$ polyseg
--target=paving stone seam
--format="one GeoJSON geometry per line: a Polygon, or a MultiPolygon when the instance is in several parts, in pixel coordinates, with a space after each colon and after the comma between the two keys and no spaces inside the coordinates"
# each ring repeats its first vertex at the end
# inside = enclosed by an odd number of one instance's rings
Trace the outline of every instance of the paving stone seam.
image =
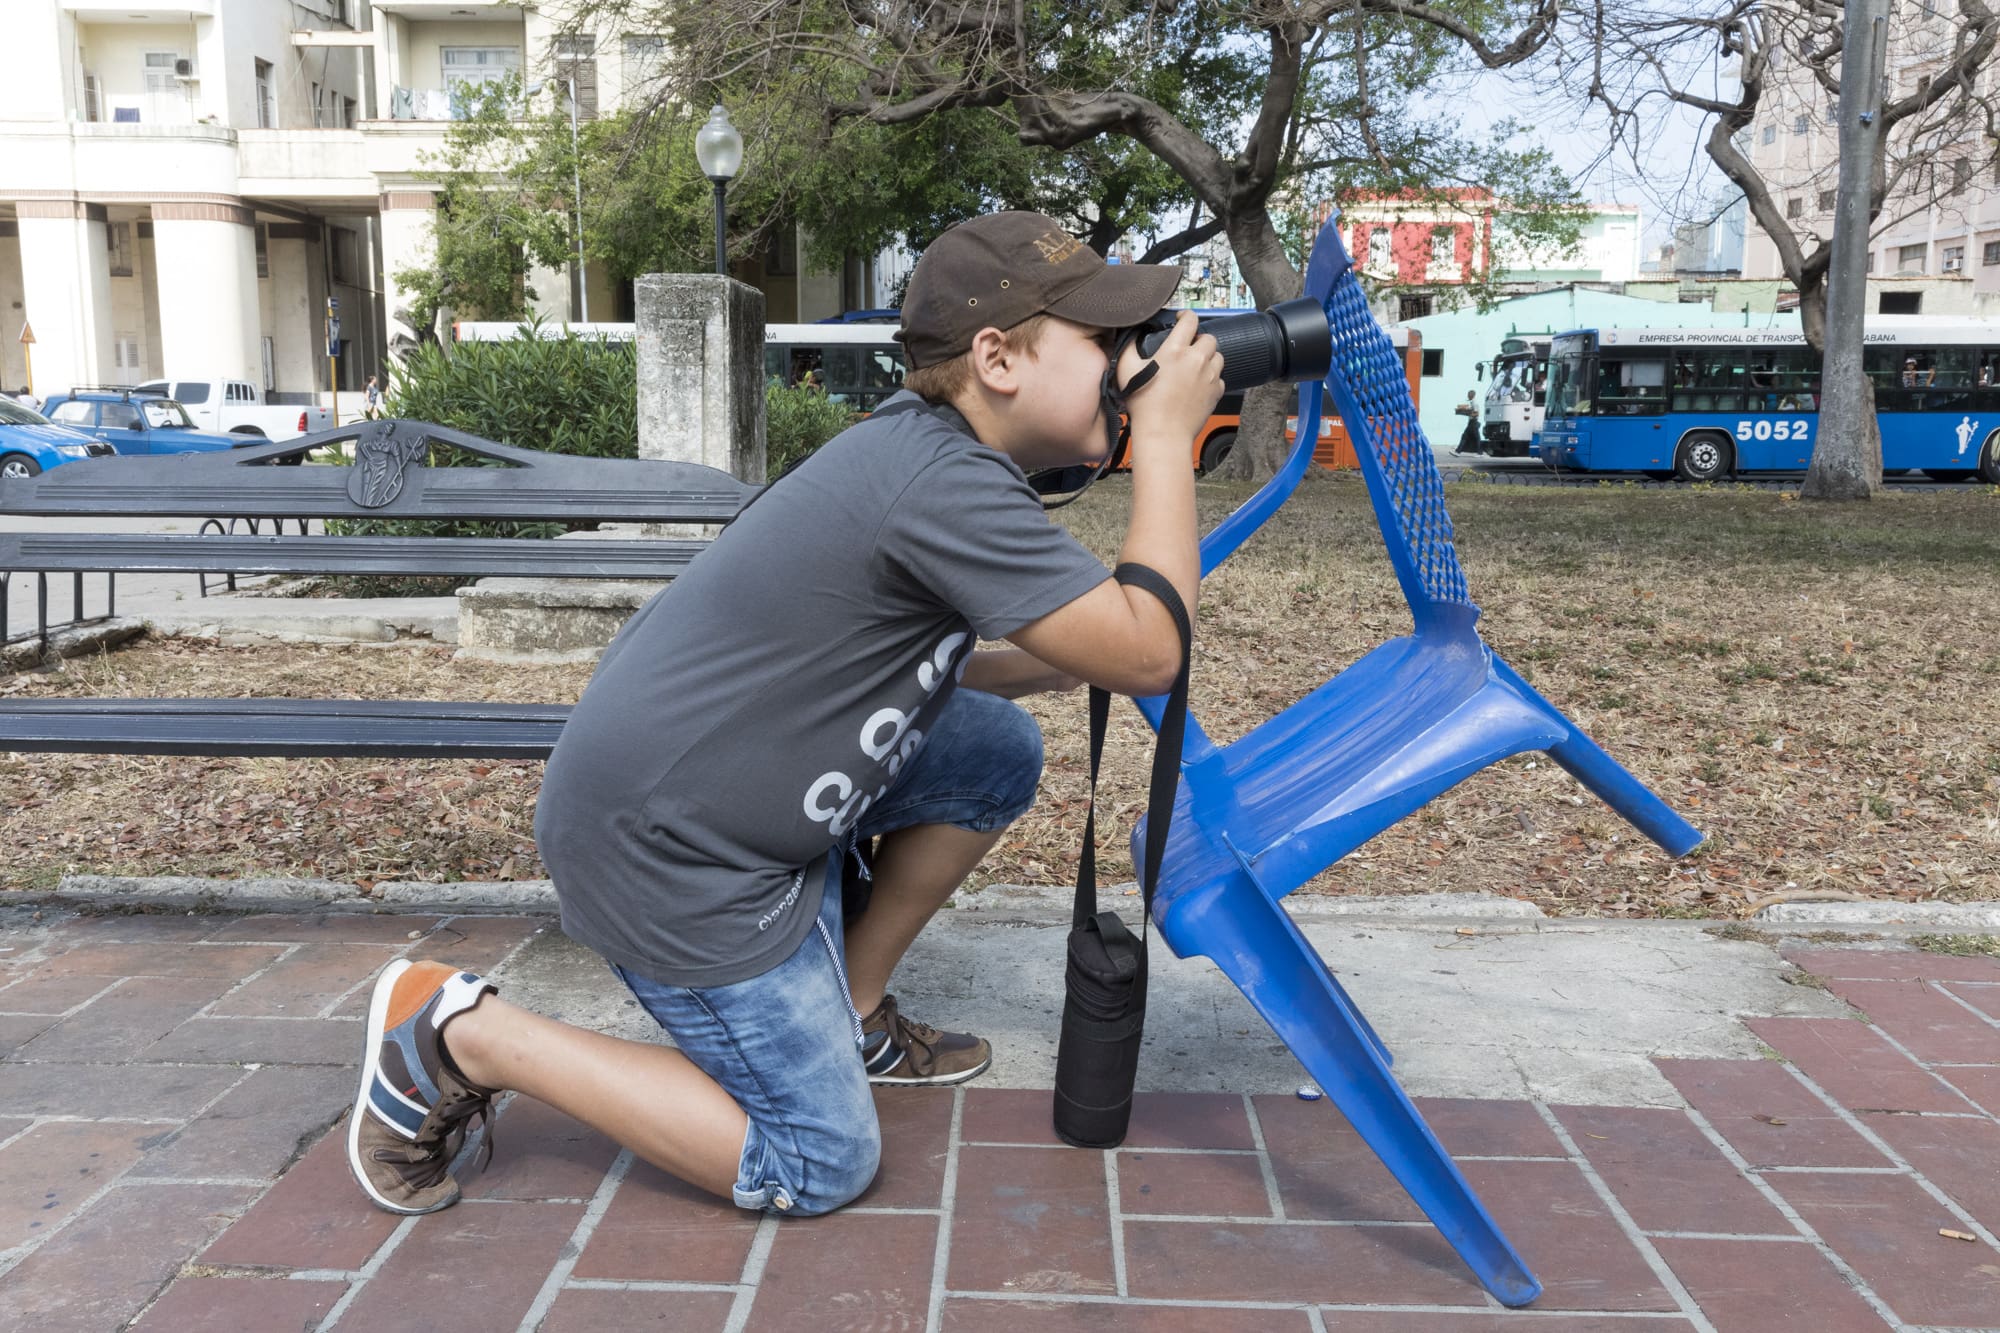
{"type": "MultiPolygon", "coordinates": [[[[1910,1062],[1961,1098],[1971,1110],[1954,1113],[1934,1113],[1940,1115],[1962,1115],[1986,1118],[1984,1110],[1941,1077],[1903,1043],[1871,1020],[1868,1025],[1871,1031],[1910,1062]]],[[[1870,1110],[1879,1108],[1859,1108],[1870,1110]]]]}
{"type": "MultiPolygon", "coordinates": [[[[1899,1330],[1905,1327],[1888,1304],[1873,1288],[1819,1233],[1815,1227],[1780,1194],[1714,1126],[1702,1112],[1691,1107],[1686,1114],[1712,1146],[1797,1230],[1888,1326],[1899,1330]]],[[[1785,1067],[1810,1090],[1837,1110],[1841,1109],[1787,1063],[1785,1067]]],[[[1854,1172],[1870,1174],[1897,1174],[1870,1168],[1854,1172]]],[[[1868,1137],[1879,1148],[1884,1147],[1872,1135],[1868,1137]]]]}
{"type": "Polygon", "coordinates": [[[1226,1214],[1219,1215],[1178,1213],[1160,1214],[1124,1214],[1124,1220],[1150,1223],[1180,1223],[1253,1227],[1273,1227],[1331,1229],[1352,1228],[1434,1230],[1434,1224],[1427,1220],[1328,1219],[1322,1218],[1284,1219],[1226,1214]]]}
{"type": "Polygon", "coordinates": [[[1277,1185],[1274,1168],[1253,1099],[1248,1093],[1240,1094],[1266,1194],[1267,1204],[1274,1219],[1285,1220],[1285,1213],[1281,1195],[1277,1185]]]}
{"type": "Polygon", "coordinates": [[[322,1020],[336,1020],[342,1017],[335,1012],[362,991],[371,990],[382,969],[392,962],[410,957],[411,953],[423,939],[406,941],[383,961],[381,967],[371,969],[352,986],[333,999],[318,1012],[322,1020]]]}
{"type": "Polygon", "coordinates": [[[944,1215],[944,1209],[908,1206],[879,1206],[873,1205],[857,1206],[851,1205],[842,1207],[840,1211],[843,1216],[893,1216],[940,1217],[944,1215]]]}
{"type": "MultiPolygon", "coordinates": [[[[689,1281],[655,1280],[576,1279],[572,1278],[565,1282],[565,1290],[625,1291],[641,1293],[695,1293],[708,1294],[741,1293],[744,1289],[741,1283],[705,1283],[689,1281]]],[[[535,1326],[524,1319],[522,1327],[531,1328],[535,1326]]]]}
{"type": "Polygon", "coordinates": [[[520,1328],[536,1329],[545,1317],[573,1271],[580,1256],[611,1204],[613,1197],[625,1179],[635,1159],[630,1149],[622,1149],[608,1168],[547,1277],[522,1318],[520,1328]]]}
{"type": "Polygon", "coordinates": [[[2000,1019],[1986,1012],[1955,993],[1952,987],[1958,983],[1926,982],[1927,989],[1946,996],[1959,1006],[1964,1009],[1978,1022],[2000,1032],[2000,1019]]]}
{"type": "Polygon", "coordinates": [[[1797,1234],[1763,1233],[1706,1232],[1668,1229],[1651,1229],[1643,1233],[1652,1239],[1714,1241],[1801,1244],[1808,1243],[1807,1238],[1797,1234]]]}
{"type": "MultiPolygon", "coordinates": [[[[132,978],[126,977],[107,978],[107,984],[104,988],[53,1017],[59,1019],[71,1017],[109,992],[132,978]]],[[[0,1009],[0,1016],[47,1017],[51,1015],[4,1009],[0,1009]]],[[[0,989],[0,1002],[6,999],[6,989],[12,989],[11,984],[8,988],[0,989]]]]}
{"type": "Polygon", "coordinates": [[[346,1290],[322,1318],[318,1328],[323,1333],[335,1329],[348,1310],[370,1282],[382,1269],[421,1219],[417,1216],[406,1216],[392,1230],[365,1264],[348,1276],[349,1284],[346,1290]]]}
{"type": "Polygon", "coordinates": [[[1307,1307],[1306,1312],[1310,1333],[1327,1333],[1323,1317],[1319,1307],[1307,1307]]]}
{"type": "Polygon", "coordinates": [[[1117,1150],[1100,1153],[1100,1166],[1104,1174],[1107,1211],[1107,1232],[1109,1237],[1113,1274],[1113,1291],[1121,1296],[1129,1295],[1125,1249],[1125,1219],[1122,1206],[1122,1194],[1117,1150]]]}
{"type": "MultiPolygon", "coordinates": [[[[111,1177],[54,1227],[25,1244],[0,1252],[0,1278],[4,1276],[55,1237],[60,1235],[122,1183],[127,1173],[143,1159],[143,1155],[111,1177]]],[[[185,1120],[179,1121],[130,1117],[45,1117],[49,1120],[65,1123],[120,1124],[173,1124],[180,1129],[205,1114],[251,1076],[248,1070],[185,1120]]],[[[53,1062],[19,1062],[23,1064],[53,1062]]]]}
{"type": "Polygon", "coordinates": [[[1763,1175],[1805,1174],[1828,1175],[1901,1175],[1905,1173],[1902,1169],[1894,1166],[1878,1167],[1832,1166],[1763,1165],[1747,1167],[1748,1172],[1763,1175]]]}
{"type": "Polygon", "coordinates": [[[1555,1136],[1559,1144],[1574,1162],[1601,1201],[1683,1313],[1701,1333],[1717,1333],[1684,1285],[1652,1243],[1644,1234],[1546,1102],[1536,1098],[1530,1104],[1555,1136]]]}
{"type": "Polygon", "coordinates": [[[1788,1063],[1784,1066],[1795,1079],[1824,1103],[1852,1129],[1889,1160],[1908,1174],[1915,1183],[1990,1247],[2000,1249],[2000,1240],[1990,1231],[1871,1129],[1852,1111],[1840,1104],[1801,1071],[1788,1063]]]}
{"type": "MultiPolygon", "coordinates": [[[[248,987],[267,973],[279,966],[305,946],[295,942],[274,942],[264,945],[247,945],[247,947],[278,947],[281,952],[263,966],[240,978],[213,1001],[196,1011],[192,1017],[232,1017],[224,1015],[212,1015],[210,1011],[229,996],[248,987]]],[[[226,941],[194,941],[196,947],[230,947],[245,946],[246,942],[226,941]]]]}
{"type": "Polygon", "coordinates": [[[934,1251],[930,1290],[925,1321],[925,1333],[939,1333],[947,1285],[951,1236],[956,1205],[956,1195],[967,1089],[960,1085],[953,1088],[951,1114],[947,1132],[945,1161],[942,1174],[940,1196],[940,1219],[934,1251]]]}
{"type": "Polygon", "coordinates": [[[742,1333],[746,1326],[777,1236],[778,1218],[768,1213],[761,1217],[746,1255],[733,1302],[722,1333],[742,1333]]]}
{"type": "MultiPolygon", "coordinates": [[[[1032,1303],[1129,1306],[1163,1309],[1204,1309],[1264,1311],[1319,1311],[1374,1314],[1381,1313],[1464,1316],[1480,1315],[1515,1316],[1533,1319],[1582,1320],[1596,1318],[1624,1321],[1642,1319],[1686,1321],[1689,1317],[1681,1311],[1588,1310],[1507,1310],[1495,1303],[1488,1307],[1462,1305],[1318,1302],[1314,1303],[1236,1300],[1172,1299],[1124,1297],[1108,1294],[952,1290],[950,1298],[997,1303],[1032,1303]]],[[[1973,1330],[1969,1333],[1990,1333],[1990,1330],[1973,1330]]]]}

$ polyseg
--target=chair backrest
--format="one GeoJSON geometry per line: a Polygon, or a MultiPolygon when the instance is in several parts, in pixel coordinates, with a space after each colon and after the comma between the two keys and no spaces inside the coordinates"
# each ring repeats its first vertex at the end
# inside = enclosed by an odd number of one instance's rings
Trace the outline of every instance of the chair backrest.
{"type": "Polygon", "coordinates": [[[1402,357],[1373,317],[1338,232],[1335,213],[1316,239],[1306,290],[1324,303],[1332,328],[1333,362],[1325,384],[1343,421],[1361,467],[1391,561],[1420,631],[1443,614],[1454,620],[1477,613],[1455,552],[1452,523],[1445,504],[1444,483],[1419,422],[1402,357]]]}

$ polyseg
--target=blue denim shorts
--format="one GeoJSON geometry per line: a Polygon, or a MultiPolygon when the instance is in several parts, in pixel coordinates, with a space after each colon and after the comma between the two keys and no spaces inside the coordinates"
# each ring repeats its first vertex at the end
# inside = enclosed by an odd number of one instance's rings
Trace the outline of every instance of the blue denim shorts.
{"type": "MultiPolygon", "coordinates": [[[[830,1212],[860,1195],[877,1173],[881,1136],[860,1052],[861,1016],[855,1012],[845,974],[840,878],[846,843],[829,851],[826,883],[815,928],[788,959],[757,977],[730,985],[701,988],[666,986],[614,965],[613,969],[684,1054],[728,1092],[750,1119],[732,1197],[741,1208],[793,1215],[830,1212]]],[[[1043,761],[1039,728],[1023,708],[993,695],[960,688],[947,703],[922,750],[860,821],[853,837],[869,838],[920,824],[946,824],[984,833],[1005,828],[1032,805],[1043,761]]]]}

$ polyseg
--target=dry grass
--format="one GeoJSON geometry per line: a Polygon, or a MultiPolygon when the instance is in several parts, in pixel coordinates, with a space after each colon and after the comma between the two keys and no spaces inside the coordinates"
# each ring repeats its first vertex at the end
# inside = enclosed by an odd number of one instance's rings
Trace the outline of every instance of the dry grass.
{"type": "MultiPolygon", "coordinates": [[[[1376,893],[1483,889],[1532,900],[1559,914],[1731,917],[1771,892],[1829,890],[1898,900],[2000,898],[2000,586],[2000,495],[1891,496],[1866,507],[1821,507],[1768,492],[1520,489],[1459,485],[1450,490],[1460,549],[1490,643],[1607,748],[1712,837],[1695,856],[1673,863],[1545,759],[1520,758],[1479,774],[1348,858],[1306,891],[1376,893]]],[[[515,878],[541,874],[529,836],[539,765],[507,763],[0,756],[0,779],[15,796],[0,844],[0,883],[46,889],[63,873],[300,874],[350,881],[515,878]]],[[[1239,735],[1409,623],[1360,486],[1347,478],[1311,484],[1204,588],[1193,695],[1196,713],[1218,741],[1239,735]]],[[[222,647],[155,641],[47,674],[6,679],[0,694],[246,695],[572,700],[587,680],[583,669],[461,663],[442,650],[222,647]]],[[[1042,803],[1008,835],[980,873],[989,882],[1060,884],[1072,877],[1085,785],[1081,695],[1031,701],[1048,740],[1042,803]]],[[[1123,836],[1141,806],[1149,735],[1128,708],[1118,710],[1101,795],[1107,877],[1130,877],[1123,836]]],[[[1112,554],[1129,492],[1114,480],[1062,516],[1095,549],[1112,554]]],[[[1241,496],[1226,485],[1203,485],[1204,520],[1213,521],[1241,496]]]]}

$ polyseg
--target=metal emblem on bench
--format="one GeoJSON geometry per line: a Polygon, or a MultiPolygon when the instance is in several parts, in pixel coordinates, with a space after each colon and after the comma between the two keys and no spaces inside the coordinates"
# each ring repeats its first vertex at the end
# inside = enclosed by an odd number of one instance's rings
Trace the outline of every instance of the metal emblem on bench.
{"type": "Polygon", "coordinates": [[[357,505],[364,508],[382,508],[393,502],[403,489],[407,472],[426,452],[429,441],[422,435],[397,439],[397,422],[389,422],[376,434],[361,435],[356,442],[356,459],[347,483],[348,494],[357,505]]]}

